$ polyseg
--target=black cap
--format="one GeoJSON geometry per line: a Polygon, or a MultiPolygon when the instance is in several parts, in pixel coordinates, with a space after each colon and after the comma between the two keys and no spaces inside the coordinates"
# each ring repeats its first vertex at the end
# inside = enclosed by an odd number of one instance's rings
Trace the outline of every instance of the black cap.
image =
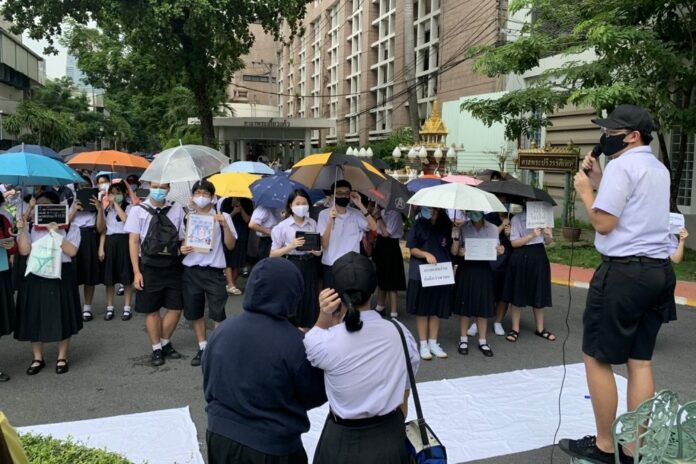
{"type": "Polygon", "coordinates": [[[633,105],[624,104],[619,106],[605,119],[592,119],[592,122],[597,125],[609,129],[628,129],[638,131],[642,133],[649,134],[657,128],[648,111],[641,107],[633,105]]]}
{"type": "Polygon", "coordinates": [[[334,262],[332,269],[334,280],[334,288],[339,295],[342,295],[348,291],[360,292],[364,295],[371,295],[375,290],[377,285],[376,272],[373,264],[367,257],[355,252],[349,252],[334,262]]]}

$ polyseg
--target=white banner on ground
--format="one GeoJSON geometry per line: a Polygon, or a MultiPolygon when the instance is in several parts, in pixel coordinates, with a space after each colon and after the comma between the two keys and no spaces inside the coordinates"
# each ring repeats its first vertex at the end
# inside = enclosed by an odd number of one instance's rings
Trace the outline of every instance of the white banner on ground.
{"type": "Polygon", "coordinates": [[[553,206],[546,202],[541,201],[537,202],[528,201],[526,205],[526,229],[544,228],[548,227],[553,229],[554,225],[553,206]]]}
{"type": "Polygon", "coordinates": [[[452,263],[450,262],[443,262],[445,263],[429,264],[425,264],[419,265],[422,286],[425,287],[440,286],[445,285],[454,284],[454,277],[452,263]]]}

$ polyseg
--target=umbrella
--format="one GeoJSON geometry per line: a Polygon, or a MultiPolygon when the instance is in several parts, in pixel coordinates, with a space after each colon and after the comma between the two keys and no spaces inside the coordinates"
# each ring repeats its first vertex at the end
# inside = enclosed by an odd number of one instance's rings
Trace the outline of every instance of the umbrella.
{"type": "Polygon", "coordinates": [[[409,204],[446,209],[452,209],[474,211],[497,212],[505,212],[507,211],[501,202],[492,194],[477,188],[459,183],[449,183],[447,184],[421,189],[408,202],[409,204]]]}
{"type": "Polygon", "coordinates": [[[110,169],[114,171],[118,168],[123,168],[119,170],[134,171],[143,171],[147,169],[150,163],[142,157],[114,150],[104,150],[100,151],[95,151],[79,153],[71,159],[68,163],[72,168],[79,169],[97,170],[100,169],[110,169]]]}
{"type": "Polygon", "coordinates": [[[0,183],[4,183],[14,185],[46,185],[51,186],[64,185],[82,181],[83,179],[70,167],[47,156],[32,153],[20,152],[14,152],[0,155],[0,183]]]}
{"type": "Polygon", "coordinates": [[[330,189],[336,180],[344,179],[351,183],[353,189],[364,192],[368,192],[386,179],[374,166],[362,161],[357,157],[339,153],[327,153],[308,156],[294,165],[289,178],[312,189],[330,189]]]}
{"type": "Polygon", "coordinates": [[[463,175],[449,175],[441,179],[445,182],[450,183],[462,183],[466,185],[475,186],[483,182],[484,181],[469,176],[463,175]]]}
{"type": "Polygon", "coordinates": [[[187,207],[190,205],[192,197],[192,191],[193,185],[198,181],[183,181],[181,182],[171,182],[169,192],[167,196],[167,200],[177,203],[182,206],[187,207]]]}
{"type": "Polygon", "coordinates": [[[388,210],[395,210],[404,213],[409,209],[407,202],[412,195],[408,190],[405,185],[395,179],[390,177],[386,181],[381,183],[376,190],[369,191],[369,195],[373,197],[380,206],[388,210]]]}
{"type": "Polygon", "coordinates": [[[229,159],[217,150],[201,145],[181,145],[163,151],[157,155],[150,165],[141,176],[141,181],[160,183],[170,183],[180,181],[196,181],[220,172],[223,168],[229,164],[229,159]]]}
{"type": "Polygon", "coordinates": [[[444,182],[439,178],[417,178],[408,182],[406,185],[407,190],[411,192],[417,192],[421,189],[440,185],[444,182]]]}
{"type": "Polygon", "coordinates": [[[89,151],[86,147],[80,146],[71,146],[59,151],[58,154],[61,158],[67,161],[76,154],[89,151]]]}
{"type": "Polygon", "coordinates": [[[503,180],[510,180],[515,178],[511,174],[499,171],[492,169],[486,169],[479,172],[476,177],[481,180],[486,181],[490,181],[492,176],[496,176],[503,180]]]}
{"type": "Polygon", "coordinates": [[[245,173],[261,175],[271,175],[275,174],[275,171],[267,165],[263,163],[259,162],[247,161],[237,161],[229,165],[222,170],[223,173],[232,172],[245,173]]]}
{"type": "Polygon", "coordinates": [[[554,206],[557,204],[550,195],[546,192],[513,179],[509,180],[483,182],[476,187],[482,190],[498,195],[503,195],[509,198],[511,202],[521,204],[523,199],[527,199],[547,202],[554,206]]]}
{"type": "Polygon", "coordinates": [[[260,179],[260,176],[246,173],[220,173],[209,178],[210,182],[215,186],[217,196],[222,197],[227,197],[252,198],[252,193],[250,189],[251,184],[260,179]]]}
{"type": "Polygon", "coordinates": [[[303,189],[309,194],[311,205],[325,197],[323,191],[319,190],[309,190],[303,185],[289,179],[288,175],[284,173],[280,173],[272,176],[265,177],[254,182],[250,187],[251,192],[253,196],[253,201],[256,206],[262,206],[268,208],[285,208],[287,203],[287,199],[294,190],[299,189],[303,189]]]}
{"type": "Polygon", "coordinates": [[[385,161],[380,158],[374,157],[371,158],[367,160],[367,162],[379,170],[386,170],[390,168],[390,167],[385,161]]]}
{"type": "Polygon", "coordinates": [[[22,143],[23,144],[16,145],[8,149],[6,153],[28,153],[37,154],[52,158],[59,161],[63,160],[61,156],[59,156],[57,152],[49,147],[37,145],[26,144],[22,143]]]}

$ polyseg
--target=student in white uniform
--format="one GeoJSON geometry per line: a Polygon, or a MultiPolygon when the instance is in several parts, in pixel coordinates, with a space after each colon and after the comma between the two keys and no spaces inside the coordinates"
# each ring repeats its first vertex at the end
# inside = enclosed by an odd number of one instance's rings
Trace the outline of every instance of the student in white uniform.
{"type": "Polygon", "coordinates": [[[205,179],[195,183],[192,188],[192,204],[188,215],[212,215],[215,219],[209,252],[196,251],[185,240],[186,234],[184,228],[181,229],[183,242],[180,252],[184,255],[182,280],[183,290],[184,318],[191,322],[198,344],[198,352],[191,361],[191,366],[200,366],[203,353],[207,345],[206,324],[204,317],[207,302],[209,316],[216,328],[226,319],[225,308],[228,297],[224,272],[226,264],[225,257],[225,248],[232,250],[236,244],[237,233],[229,214],[217,212],[215,208],[215,186],[205,179]]]}
{"type": "Polygon", "coordinates": [[[256,206],[249,221],[249,229],[256,232],[257,237],[259,237],[257,258],[260,260],[269,257],[272,243],[272,229],[283,219],[278,211],[268,208],[260,206],[256,206]]]}
{"type": "Polygon", "coordinates": [[[404,225],[403,217],[399,211],[393,210],[384,210],[376,204],[372,215],[376,220],[378,226],[377,230],[378,234],[372,258],[376,266],[378,287],[376,311],[383,313],[388,295],[390,306],[390,318],[398,318],[398,292],[407,290],[403,258],[399,240],[403,237],[404,225]]]}

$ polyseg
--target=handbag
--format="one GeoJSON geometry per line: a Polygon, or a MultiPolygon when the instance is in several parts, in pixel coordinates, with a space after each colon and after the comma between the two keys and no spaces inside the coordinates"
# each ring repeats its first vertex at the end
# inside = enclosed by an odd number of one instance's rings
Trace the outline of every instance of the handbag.
{"type": "Polygon", "coordinates": [[[398,322],[392,320],[399,333],[402,342],[413,400],[416,408],[417,419],[406,423],[406,449],[413,462],[417,464],[447,464],[447,459],[446,449],[441,443],[435,434],[424,419],[417,389],[415,378],[405,337],[402,328],[398,322]]]}

